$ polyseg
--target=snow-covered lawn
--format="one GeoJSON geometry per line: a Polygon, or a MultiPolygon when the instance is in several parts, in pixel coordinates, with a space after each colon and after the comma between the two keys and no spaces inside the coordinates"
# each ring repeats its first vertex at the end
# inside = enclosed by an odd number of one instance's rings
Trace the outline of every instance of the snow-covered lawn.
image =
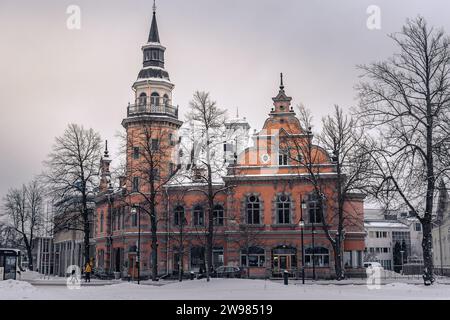
{"type": "Polygon", "coordinates": [[[329,300],[350,299],[366,300],[371,299],[450,299],[450,285],[436,285],[429,287],[400,283],[396,283],[384,285],[378,290],[370,290],[364,285],[324,285],[318,284],[301,286],[301,284],[285,286],[283,284],[260,280],[220,279],[212,279],[209,283],[204,280],[187,281],[180,283],[173,283],[162,286],[140,285],[129,283],[124,283],[112,285],[95,287],[83,287],[78,290],[70,290],[63,286],[33,286],[27,282],[15,281],[6,281],[0,282],[0,299],[67,300],[192,300],[294,300],[323,299],[329,300]]]}

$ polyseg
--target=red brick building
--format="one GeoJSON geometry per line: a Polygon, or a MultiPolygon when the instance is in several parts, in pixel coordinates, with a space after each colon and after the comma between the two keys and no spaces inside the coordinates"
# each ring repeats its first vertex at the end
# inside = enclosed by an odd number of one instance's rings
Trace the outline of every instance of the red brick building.
{"type": "MultiPolygon", "coordinates": [[[[327,152],[318,146],[312,146],[317,174],[323,182],[323,193],[327,201],[320,209],[306,170],[291,161],[292,155],[286,156],[280,146],[288,140],[302,145],[311,136],[302,129],[282,84],[278,94],[273,100],[274,105],[261,131],[253,136],[253,145],[237,155],[237,160],[229,166],[227,171],[214,186],[218,190],[223,189],[216,198],[214,212],[215,222],[213,259],[215,266],[228,265],[248,267],[252,277],[279,276],[284,269],[297,274],[302,264],[301,228],[299,224],[302,212],[304,221],[304,249],[306,272],[309,277],[314,269],[319,278],[332,276],[334,271],[334,260],[333,251],[317,213],[321,209],[331,234],[336,232],[334,205],[336,182],[335,166],[327,152]],[[306,205],[305,209],[300,208],[302,199],[306,205]]],[[[195,271],[204,267],[205,235],[207,220],[206,199],[202,193],[194,190],[199,184],[194,175],[190,181],[164,183],[165,179],[174,167],[171,160],[176,149],[174,138],[183,124],[178,118],[178,108],[172,106],[172,91],[174,87],[164,66],[164,48],[161,44],[154,12],[148,43],[142,47],[144,58],[143,67],[133,87],[136,97],[136,103],[128,106],[127,116],[122,123],[132,144],[141,138],[144,130],[151,128],[151,142],[164,150],[164,155],[160,161],[166,164],[158,173],[160,190],[156,199],[158,247],[158,274],[163,275],[177,273],[182,264],[184,272],[195,271]]],[[[126,176],[121,178],[119,190],[112,186],[109,168],[111,161],[106,150],[101,166],[102,177],[96,204],[96,265],[104,270],[135,276],[139,233],[141,238],[140,247],[140,262],[141,274],[149,275],[151,265],[151,236],[149,215],[130,208],[135,205],[144,206],[145,200],[143,194],[150,191],[148,184],[135,173],[134,168],[143,164],[137,147],[127,148],[126,163],[126,176]]],[[[351,224],[345,225],[344,252],[344,263],[347,273],[361,271],[364,247],[363,195],[347,195],[346,214],[351,215],[351,224]]]]}

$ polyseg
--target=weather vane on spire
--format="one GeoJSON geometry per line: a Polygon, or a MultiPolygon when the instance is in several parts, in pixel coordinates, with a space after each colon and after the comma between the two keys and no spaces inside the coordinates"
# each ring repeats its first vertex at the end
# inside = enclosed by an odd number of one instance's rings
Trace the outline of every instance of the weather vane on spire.
{"type": "Polygon", "coordinates": [[[283,75],[283,73],[281,73],[280,76],[281,80],[280,89],[283,90],[284,90],[283,75]]]}
{"type": "Polygon", "coordinates": [[[157,10],[156,4],[156,0],[152,1],[154,2],[153,5],[153,13],[156,13],[156,8],[157,10]]]}

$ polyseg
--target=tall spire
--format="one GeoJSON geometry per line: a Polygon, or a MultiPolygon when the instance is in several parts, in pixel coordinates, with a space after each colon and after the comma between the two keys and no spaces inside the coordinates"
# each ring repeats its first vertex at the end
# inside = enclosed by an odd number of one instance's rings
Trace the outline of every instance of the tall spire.
{"type": "Polygon", "coordinates": [[[282,90],[283,92],[284,88],[283,73],[280,73],[280,80],[281,78],[280,86],[280,90],[282,90]]]}
{"type": "Polygon", "coordinates": [[[107,158],[109,158],[108,144],[108,140],[106,140],[105,145],[104,157],[107,158]]]}
{"type": "Polygon", "coordinates": [[[156,16],[156,4],[155,0],[154,0],[153,9],[153,15],[150,32],[148,40],[148,42],[159,43],[160,43],[160,41],[157,23],[156,16]]]}

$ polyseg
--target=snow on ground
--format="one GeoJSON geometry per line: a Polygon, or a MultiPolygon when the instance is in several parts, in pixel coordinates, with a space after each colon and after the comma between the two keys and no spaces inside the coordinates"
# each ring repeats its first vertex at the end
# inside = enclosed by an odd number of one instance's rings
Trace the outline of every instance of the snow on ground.
{"type": "Polygon", "coordinates": [[[402,300],[421,299],[450,299],[450,285],[438,284],[430,287],[401,283],[383,284],[379,290],[370,290],[364,285],[333,285],[311,284],[304,286],[300,284],[292,284],[288,286],[274,282],[261,280],[227,279],[212,279],[209,283],[204,280],[185,281],[181,283],[171,283],[163,286],[141,285],[130,283],[124,283],[105,286],[89,287],[83,287],[78,290],[70,290],[64,286],[34,286],[26,282],[8,280],[0,283],[0,299],[7,300],[25,299],[42,300],[310,300],[314,299],[327,300],[354,299],[359,300],[385,300],[398,299],[402,300]]]}

